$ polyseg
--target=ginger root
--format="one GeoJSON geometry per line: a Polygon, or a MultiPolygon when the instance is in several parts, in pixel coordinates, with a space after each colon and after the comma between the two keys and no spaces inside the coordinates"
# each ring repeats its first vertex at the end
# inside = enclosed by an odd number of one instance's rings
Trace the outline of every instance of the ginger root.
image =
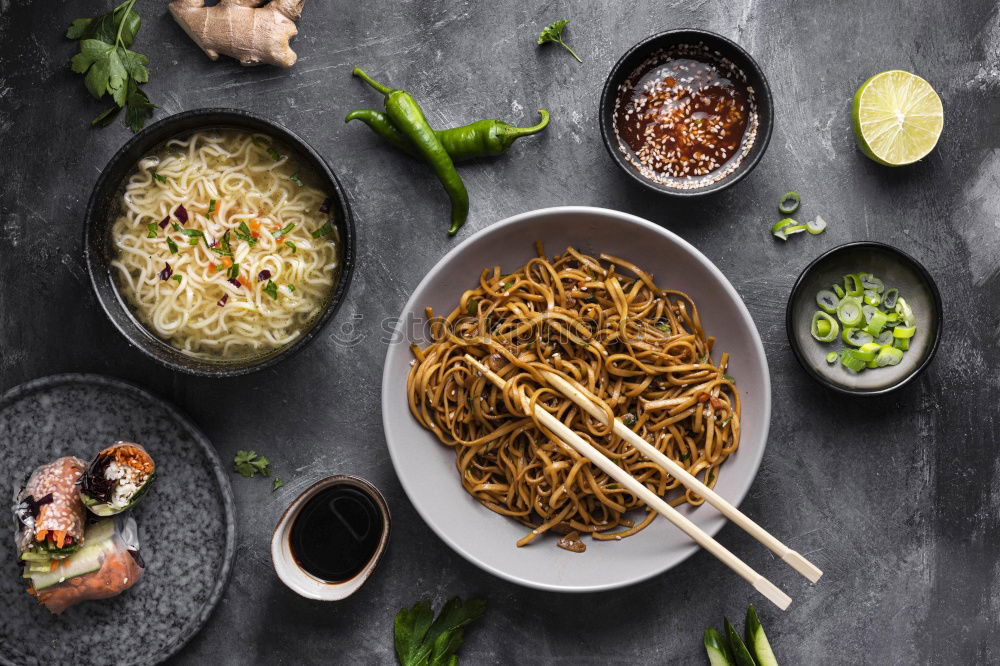
{"type": "Polygon", "coordinates": [[[272,0],[262,7],[265,0],[220,0],[215,6],[205,6],[205,0],[174,0],[169,5],[170,12],[185,31],[212,60],[217,60],[221,53],[237,59],[245,66],[267,64],[288,68],[296,62],[297,56],[289,45],[290,39],[297,34],[296,22],[300,17],[304,0],[272,0]]]}

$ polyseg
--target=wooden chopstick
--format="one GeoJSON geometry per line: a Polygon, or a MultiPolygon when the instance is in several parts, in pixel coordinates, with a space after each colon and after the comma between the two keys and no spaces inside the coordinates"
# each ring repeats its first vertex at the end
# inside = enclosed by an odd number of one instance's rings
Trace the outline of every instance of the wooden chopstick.
{"type": "MultiPolygon", "coordinates": [[[[682,514],[612,461],[563,423],[539,406],[535,404],[534,415],[545,427],[660,514],[684,532],[703,548],[715,556],[781,609],[786,610],[793,601],[789,596],[715,540],[682,514]]],[[[464,358],[500,389],[506,387],[506,381],[469,354],[464,358]]],[[[523,392],[518,397],[526,410],[530,404],[523,392]]]]}
{"type": "MultiPolygon", "coordinates": [[[[817,583],[823,572],[797,552],[788,547],[748,517],[677,463],[665,455],[615,417],[612,430],[648,458],[663,468],[688,488],[703,498],[725,516],[743,529],[811,582],[817,583]]],[[[586,391],[574,383],[551,371],[541,370],[542,375],[556,389],[602,423],[607,425],[607,413],[595,404],[586,391]]]]}

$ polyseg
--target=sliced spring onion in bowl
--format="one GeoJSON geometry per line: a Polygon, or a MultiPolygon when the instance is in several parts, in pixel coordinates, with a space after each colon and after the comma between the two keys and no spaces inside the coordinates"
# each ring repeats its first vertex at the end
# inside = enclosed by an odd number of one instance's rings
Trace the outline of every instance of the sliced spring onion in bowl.
{"type": "Polygon", "coordinates": [[[840,299],[835,293],[829,290],[821,290],[816,295],[816,303],[820,309],[829,314],[836,314],[840,299]]]}
{"type": "Polygon", "coordinates": [[[865,344],[872,342],[874,338],[871,334],[861,329],[853,327],[848,327],[844,329],[841,338],[847,344],[856,347],[860,347],[865,344]]]}
{"type": "Polygon", "coordinates": [[[875,360],[877,367],[895,366],[899,364],[903,357],[903,351],[894,347],[884,346],[880,348],[875,360]]]}
{"type": "Polygon", "coordinates": [[[831,315],[820,311],[814,313],[811,326],[811,333],[814,338],[821,342],[832,342],[837,338],[840,332],[838,322],[831,315]]]}
{"type": "Polygon", "coordinates": [[[837,306],[837,315],[840,322],[847,326],[857,326],[863,322],[863,315],[862,308],[857,301],[850,298],[843,298],[837,306]]]}
{"type": "Polygon", "coordinates": [[[898,289],[892,288],[885,291],[882,296],[882,303],[886,309],[894,309],[895,307],[898,296],[898,289]]]}
{"type": "Polygon", "coordinates": [[[837,352],[829,352],[825,358],[825,359],[828,364],[832,364],[836,362],[839,357],[837,352]]]}

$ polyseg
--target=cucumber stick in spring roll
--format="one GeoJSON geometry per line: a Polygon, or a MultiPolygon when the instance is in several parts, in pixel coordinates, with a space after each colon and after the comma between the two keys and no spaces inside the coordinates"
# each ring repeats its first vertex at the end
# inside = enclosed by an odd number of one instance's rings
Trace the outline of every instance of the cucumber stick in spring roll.
{"type": "Polygon", "coordinates": [[[78,458],[67,456],[38,467],[29,476],[16,496],[13,509],[16,529],[15,537],[19,559],[25,562],[65,559],[74,553],[83,544],[86,511],[78,494],[77,482],[84,473],[86,463],[78,458]]]}
{"type": "Polygon", "coordinates": [[[149,487],[155,475],[155,465],[152,458],[140,444],[119,441],[98,453],[88,467],[82,479],[79,494],[84,505],[94,514],[104,517],[115,515],[133,506],[141,497],[149,487]]]}

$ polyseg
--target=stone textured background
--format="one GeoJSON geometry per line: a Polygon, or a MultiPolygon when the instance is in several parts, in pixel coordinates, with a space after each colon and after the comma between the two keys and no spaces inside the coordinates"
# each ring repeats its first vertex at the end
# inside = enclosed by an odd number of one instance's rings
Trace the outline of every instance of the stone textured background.
{"type": "Polygon", "coordinates": [[[180,654],[175,663],[392,663],[392,614],[422,596],[483,595],[489,615],[469,633],[461,658],[467,664],[704,664],[700,632],[756,602],[782,664],[1000,663],[1000,604],[997,369],[1000,301],[1000,31],[996,4],[988,2],[813,2],[775,1],[491,2],[310,0],[293,44],[300,61],[288,71],[209,61],[170,18],[163,1],[139,0],[143,23],[135,48],[151,56],[149,95],[159,107],[156,119],[191,107],[232,106],[262,113],[298,132],[329,160],[347,188],[358,226],[359,267],[344,308],[322,336],[294,359],[250,377],[214,382],[170,373],[129,348],[100,311],[88,285],[81,250],[82,212],[97,174],[130,133],[120,125],[93,131],[87,121],[102,110],[66,66],[75,46],[61,37],[71,18],[103,12],[107,2],[0,1],[0,390],[42,375],[71,371],[103,373],[135,382],[177,404],[201,426],[226,459],[241,447],[265,452],[288,485],[273,495],[267,482],[233,477],[239,513],[238,555],[232,584],[206,629],[180,654]],[[365,128],[341,122],[351,108],[377,106],[378,99],[348,74],[355,65],[416,95],[434,126],[445,127],[488,117],[531,123],[540,105],[553,112],[552,127],[538,138],[523,140],[503,159],[462,167],[474,203],[463,237],[513,213],[559,204],[592,204],[636,213],[680,233],[720,266],[746,301],[766,344],[774,383],[775,412],[764,464],[742,508],[827,572],[814,589],[737,529],[725,527],[719,538],[792,595],[796,603],[782,615],[704,552],[642,587],[580,597],[528,591],[483,573],[450,551],[418,518],[395,479],[383,441],[378,387],[385,348],[379,321],[397,314],[413,286],[454,242],[445,236],[447,204],[431,173],[378,142],[365,128]],[[711,198],[681,203],[647,192],[621,174],[604,151],[595,117],[601,84],[617,56],[650,33],[683,26],[713,29],[742,43],[762,64],[773,88],[777,118],[771,147],[755,172],[738,186],[711,198]],[[847,399],[821,389],[798,367],[785,340],[783,307],[793,280],[810,259],[836,245],[861,238],[889,242],[919,258],[936,278],[944,296],[946,321],[940,354],[920,380],[886,398],[847,399]],[[303,600],[283,587],[271,570],[266,541],[280,512],[296,490],[335,471],[362,474],[385,491],[395,516],[391,549],[373,580],[345,603],[325,604],[303,600]],[[859,155],[849,128],[849,100],[863,79],[889,67],[921,73],[941,92],[946,112],[945,132],[936,151],[918,166],[886,170],[859,155]],[[779,195],[793,187],[803,196],[803,216],[822,214],[831,224],[827,234],[778,243],[767,234],[779,195]],[[567,37],[586,62],[581,65],[559,48],[534,45],[538,30],[556,18],[572,18],[567,37]],[[332,335],[359,315],[361,343],[349,349],[335,345],[332,335]]]}

